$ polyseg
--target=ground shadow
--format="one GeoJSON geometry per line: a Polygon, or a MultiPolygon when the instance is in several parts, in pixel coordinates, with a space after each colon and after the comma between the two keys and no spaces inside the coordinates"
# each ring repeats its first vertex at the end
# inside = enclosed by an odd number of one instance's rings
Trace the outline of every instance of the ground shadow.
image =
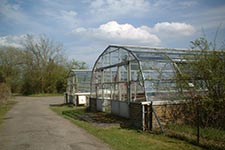
{"type": "Polygon", "coordinates": [[[49,104],[50,107],[62,107],[63,106],[74,107],[74,104],[69,104],[64,103],[60,104],[49,104]]]}
{"type": "Polygon", "coordinates": [[[76,110],[76,106],[74,110],[62,111],[63,115],[65,115],[71,118],[80,120],[85,121],[97,126],[105,128],[110,127],[118,127],[131,129],[132,127],[129,119],[121,117],[107,113],[101,112],[91,112],[87,110],[81,113],[76,110]]]}

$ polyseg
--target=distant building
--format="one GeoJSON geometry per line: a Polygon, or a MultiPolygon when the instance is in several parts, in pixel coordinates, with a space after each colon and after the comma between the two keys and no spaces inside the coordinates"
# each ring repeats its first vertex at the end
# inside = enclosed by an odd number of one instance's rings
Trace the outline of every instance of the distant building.
{"type": "Polygon", "coordinates": [[[67,93],[66,91],[67,97],[67,103],[72,103],[76,105],[87,105],[89,97],[90,97],[90,88],[91,70],[76,70],[72,69],[69,73],[68,75],[67,82],[67,93]]]}

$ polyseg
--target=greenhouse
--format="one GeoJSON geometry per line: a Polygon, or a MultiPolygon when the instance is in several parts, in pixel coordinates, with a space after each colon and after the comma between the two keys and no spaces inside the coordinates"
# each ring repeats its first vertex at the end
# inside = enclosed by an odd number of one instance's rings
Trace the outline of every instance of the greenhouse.
{"type": "Polygon", "coordinates": [[[69,73],[68,75],[67,82],[67,90],[66,94],[67,94],[66,98],[68,102],[66,103],[72,103],[76,105],[87,104],[89,96],[90,96],[90,86],[91,72],[92,74],[91,70],[76,70],[72,69],[69,73]]]}
{"type": "MultiPolygon", "coordinates": [[[[177,72],[179,72],[179,67],[186,64],[185,57],[192,57],[195,52],[188,50],[183,50],[159,48],[154,48],[130,46],[109,45],[98,58],[94,65],[92,72],[90,106],[93,111],[102,111],[107,112],[128,118],[134,118],[138,111],[140,111],[142,120],[141,126],[143,126],[143,120],[145,120],[145,113],[146,105],[161,105],[172,102],[177,103],[182,100],[178,96],[178,86],[176,78],[177,72]],[[138,107],[134,106],[138,104],[138,107]],[[137,111],[136,109],[142,109],[137,111]]],[[[187,81],[187,85],[191,86],[193,85],[191,81],[187,81]]]]}

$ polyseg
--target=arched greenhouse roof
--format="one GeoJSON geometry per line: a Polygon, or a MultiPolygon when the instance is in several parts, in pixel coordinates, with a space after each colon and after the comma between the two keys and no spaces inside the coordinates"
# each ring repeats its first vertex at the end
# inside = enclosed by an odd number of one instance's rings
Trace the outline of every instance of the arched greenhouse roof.
{"type": "Polygon", "coordinates": [[[156,48],[133,46],[111,45],[106,48],[98,58],[94,65],[92,72],[92,92],[97,93],[93,95],[101,99],[106,99],[126,101],[134,102],[139,101],[158,101],[174,99],[174,94],[176,89],[175,72],[179,69],[178,65],[186,62],[185,57],[193,56],[193,52],[189,50],[180,49],[156,48]]]}

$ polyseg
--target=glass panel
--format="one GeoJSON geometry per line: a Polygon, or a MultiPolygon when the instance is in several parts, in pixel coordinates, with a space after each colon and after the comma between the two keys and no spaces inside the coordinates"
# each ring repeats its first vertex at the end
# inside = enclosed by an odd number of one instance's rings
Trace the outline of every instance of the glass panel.
{"type": "Polygon", "coordinates": [[[69,75],[67,83],[68,87],[68,91],[70,94],[86,92],[90,92],[91,73],[92,73],[91,71],[87,70],[73,70],[75,71],[71,71],[70,75],[69,75]]]}

